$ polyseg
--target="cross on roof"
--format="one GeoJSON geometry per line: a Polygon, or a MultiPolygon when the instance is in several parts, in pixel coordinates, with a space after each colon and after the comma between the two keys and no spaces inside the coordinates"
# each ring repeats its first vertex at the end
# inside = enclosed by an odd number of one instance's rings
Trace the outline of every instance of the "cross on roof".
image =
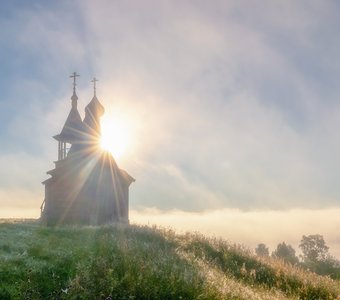
{"type": "Polygon", "coordinates": [[[93,82],[94,88],[94,96],[96,96],[96,82],[99,80],[94,77],[92,81],[90,82],[93,82]]]}
{"type": "Polygon", "coordinates": [[[70,78],[73,78],[73,90],[75,93],[76,81],[76,77],[77,77],[81,76],[75,72],[73,72],[71,76],[70,74],[70,78]]]}

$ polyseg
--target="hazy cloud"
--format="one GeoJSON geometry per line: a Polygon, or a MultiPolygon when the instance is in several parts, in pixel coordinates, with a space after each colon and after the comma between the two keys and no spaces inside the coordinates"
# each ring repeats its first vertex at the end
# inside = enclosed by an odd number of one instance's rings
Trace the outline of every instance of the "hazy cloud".
{"type": "Polygon", "coordinates": [[[3,123],[0,134],[4,147],[0,150],[1,172],[1,205],[9,203],[6,195],[11,195],[11,203],[22,203],[21,196],[11,193],[15,183],[28,193],[27,210],[43,196],[41,183],[56,156],[56,144],[51,137],[61,129],[70,107],[71,85],[67,77],[70,72],[77,71],[81,74],[78,87],[79,111],[83,114],[84,107],[91,98],[90,78],[95,75],[99,77],[98,96],[106,108],[108,117],[113,112],[123,114],[133,127],[134,141],[126,156],[117,160],[120,166],[127,169],[137,180],[131,187],[131,207],[135,209],[150,207],[196,211],[229,207],[250,210],[339,207],[340,192],[339,178],[340,170],[340,138],[336,131],[340,124],[339,88],[340,72],[338,57],[340,42],[334,37],[340,21],[336,13],[338,6],[335,2],[250,1],[161,1],[80,1],[69,4],[63,0],[56,4],[6,7],[8,17],[1,16],[0,25],[7,30],[0,32],[1,64],[8,74],[2,73],[0,85],[4,93],[0,103],[0,116],[3,123]]]}

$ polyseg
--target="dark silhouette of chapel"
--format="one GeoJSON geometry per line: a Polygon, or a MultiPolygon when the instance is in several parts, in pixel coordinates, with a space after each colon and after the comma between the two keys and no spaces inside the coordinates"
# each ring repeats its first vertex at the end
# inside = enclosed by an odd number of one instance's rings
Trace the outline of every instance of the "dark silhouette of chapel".
{"type": "Polygon", "coordinates": [[[125,171],[119,168],[111,153],[101,149],[99,145],[101,132],[100,127],[100,118],[104,113],[104,108],[96,96],[96,78],[93,79],[94,87],[94,96],[85,109],[85,117],[83,122],[77,108],[76,79],[78,75],[74,72],[71,76],[73,80],[73,94],[71,98],[71,109],[64,125],[60,133],[54,137],[58,142],[58,159],[55,163],[55,168],[47,172],[51,177],[44,181],[45,191],[45,198],[41,207],[41,222],[46,225],[67,224],[89,224],[94,225],[112,222],[129,222],[129,185],[136,180],[125,171]]]}

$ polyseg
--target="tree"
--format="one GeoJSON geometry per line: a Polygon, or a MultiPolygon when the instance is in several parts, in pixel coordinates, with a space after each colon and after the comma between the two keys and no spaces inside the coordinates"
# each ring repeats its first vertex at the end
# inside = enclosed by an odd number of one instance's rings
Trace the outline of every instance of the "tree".
{"type": "Polygon", "coordinates": [[[340,261],[333,257],[328,252],[329,248],[326,244],[322,235],[316,234],[314,235],[309,235],[307,236],[303,235],[302,239],[299,246],[302,251],[303,266],[316,273],[320,275],[330,275],[334,279],[340,279],[340,261]]]}
{"type": "Polygon", "coordinates": [[[285,261],[292,264],[296,264],[299,262],[298,258],[295,254],[295,252],[294,248],[290,245],[285,244],[285,242],[283,242],[278,244],[276,250],[272,253],[272,257],[277,258],[283,259],[285,261]]]}
{"type": "Polygon", "coordinates": [[[316,234],[314,235],[309,235],[307,236],[303,235],[302,239],[299,246],[302,251],[303,255],[302,256],[304,262],[307,263],[311,262],[314,263],[325,261],[329,256],[328,249],[329,249],[326,245],[326,244],[322,235],[316,234]]]}
{"type": "Polygon", "coordinates": [[[269,255],[269,250],[267,246],[266,248],[266,245],[262,243],[260,243],[260,245],[259,243],[255,249],[255,251],[256,255],[264,257],[268,257],[269,255]]]}

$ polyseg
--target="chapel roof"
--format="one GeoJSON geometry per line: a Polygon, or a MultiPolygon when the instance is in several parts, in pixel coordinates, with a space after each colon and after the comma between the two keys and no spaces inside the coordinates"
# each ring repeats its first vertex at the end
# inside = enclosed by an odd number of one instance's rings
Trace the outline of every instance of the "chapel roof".
{"type": "MultiPolygon", "coordinates": [[[[56,140],[61,141],[72,143],[80,140],[84,129],[84,126],[79,113],[76,105],[72,105],[72,107],[63,127],[60,133],[54,137],[56,140]]],[[[74,96],[76,96],[74,92],[72,99],[72,104],[76,101],[74,96]]]]}
{"type": "Polygon", "coordinates": [[[80,76],[75,72],[69,77],[73,78],[73,94],[71,98],[72,102],[72,107],[63,127],[61,133],[53,137],[59,141],[67,142],[72,144],[75,142],[82,140],[82,135],[84,131],[84,126],[80,115],[77,108],[77,102],[78,98],[76,92],[76,77],[80,76]]]}

